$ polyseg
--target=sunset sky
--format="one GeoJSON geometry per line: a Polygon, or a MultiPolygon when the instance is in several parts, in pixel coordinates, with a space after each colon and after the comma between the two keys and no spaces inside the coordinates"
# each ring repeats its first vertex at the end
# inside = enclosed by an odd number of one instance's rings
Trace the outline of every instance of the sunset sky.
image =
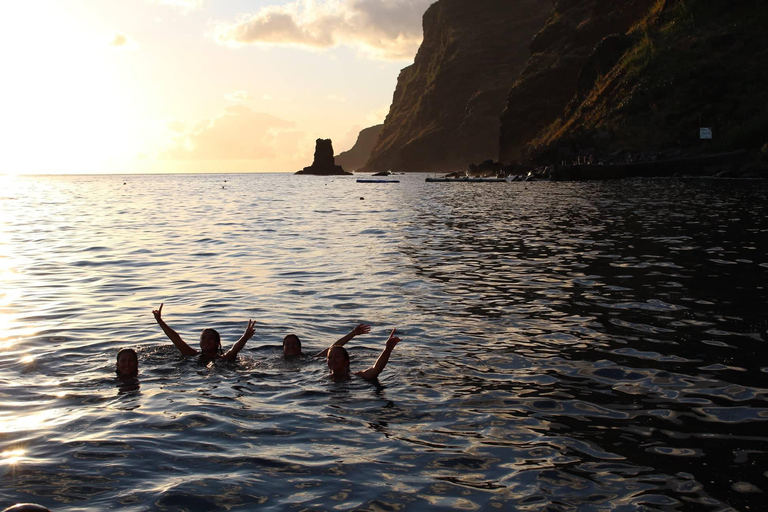
{"type": "Polygon", "coordinates": [[[73,0],[26,0],[3,3],[0,9],[0,49],[3,71],[0,83],[0,135],[3,139],[0,173],[291,172],[311,163],[315,138],[332,138],[337,153],[351,148],[360,129],[382,122],[389,108],[400,69],[411,63],[422,37],[421,15],[434,0],[73,0]]]}

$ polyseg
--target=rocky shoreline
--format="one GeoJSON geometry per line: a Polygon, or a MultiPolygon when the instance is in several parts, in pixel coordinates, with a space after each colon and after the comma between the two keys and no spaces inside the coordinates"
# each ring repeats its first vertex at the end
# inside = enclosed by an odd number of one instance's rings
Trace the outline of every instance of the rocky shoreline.
{"type": "Polygon", "coordinates": [[[363,171],[424,172],[455,172],[462,177],[469,162],[481,162],[466,171],[473,176],[506,175],[565,180],[679,176],[765,177],[768,164],[768,115],[764,107],[768,102],[768,69],[764,66],[768,53],[764,41],[768,2],[727,3],[704,0],[557,0],[553,2],[484,0],[437,0],[423,16],[424,38],[413,64],[401,71],[389,111],[375,143],[364,146],[369,155],[363,171]]]}
{"type": "Polygon", "coordinates": [[[768,178],[768,166],[759,162],[755,155],[743,150],[732,152],[667,159],[655,159],[617,163],[580,163],[538,167],[532,172],[534,177],[556,181],[572,181],[603,180],[629,178],[707,177],[726,178],[768,178]]]}

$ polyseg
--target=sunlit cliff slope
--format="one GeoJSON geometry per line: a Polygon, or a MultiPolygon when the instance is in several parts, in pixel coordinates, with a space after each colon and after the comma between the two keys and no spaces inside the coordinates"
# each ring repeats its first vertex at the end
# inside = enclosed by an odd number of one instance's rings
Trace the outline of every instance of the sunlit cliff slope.
{"type": "Polygon", "coordinates": [[[551,0],[439,0],[428,9],[423,17],[424,39],[413,64],[401,71],[388,116],[365,170],[370,171],[438,171],[465,168],[467,163],[498,157],[499,116],[510,88],[530,57],[529,42],[544,24],[552,9],[551,0]]]}
{"type": "Polygon", "coordinates": [[[500,152],[502,159],[513,160],[522,154],[550,162],[578,154],[594,153],[601,156],[623,151],[629,152],[694,154],[744,149],[758,151],[768,140],[768,51],[765,43],[768,18],[768,5],[762,1],[724,2],[720,0],[658,0],[650,3],[644,14],[624,32],[625,24],[595,46],[589,57],[571,79],[575,85],[567,102],[557,115],[540,115],[547,125],[525,133],[521,127],[535,112],[520,113],[542,93],[541,87],[524,92],[525,72],[512,89],[502,121],[500,152]],[[712,128],[713,140],[704,142],[698,137],[701,126],[712,128]]]}
{"type": "Polygon", "coordinates": [[[509,163],[524,160],[551,164],[589,153],[599,156],[633,153],[679,155],[763,148],[768,161],[768,59],[764,27],[768,26],[768,3],[763,0],[722,1],[717,0],[439,0],[423,15],[424,39],[413,65],[401,71],[388,116],[364,170],[373,171],[453,171],[490,158],[509,163]],[[699,127],[712,128],[713,140],[701,141],[699,127]]]}

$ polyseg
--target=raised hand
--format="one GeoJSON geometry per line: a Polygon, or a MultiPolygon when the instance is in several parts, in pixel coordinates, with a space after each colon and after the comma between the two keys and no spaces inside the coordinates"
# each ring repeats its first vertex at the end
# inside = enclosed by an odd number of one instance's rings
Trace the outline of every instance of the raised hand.
{"type": "Polygon", "coordinates": [[[254,335],[255,329],[255,322],[249,319],[245,331],[238,341],[233,345],[231,349],[221,356],[224,360],[230,361],[234,361],[237,355],[242,349],[245,345],[248,340],[254,335]]]}
{"type": "Polygon", "coordinates": [[[182,339],[180,335],[163,321],[162,316],[162,312],[163,304],[161,303],[160,307],[152,312],[157,322],[168,337],[183,355],[196,355],[198,351],[192,348],[182,339]]]}
{"type": "Polygon", "coordinates": [[[249,339],[254,335],[255,331],[255,321],[253,321],[249,319],[248,322],[246,329],[242,337],[242,339],[248,340],[249,339]]]}
{"type": "Polygon", "coordinates": [[[402,340],[399,337],[395,336],[396,329],[392,329],[388,339],[387,339],[385,348],[384,348],[373,366],[361,372],[355,374],[365,379],[371,380],[376,379],[381,372],[385,367],[395,346],[402,340]]]}
{"type": "Polygon", "coordinates": [[[370,325],[364,324],[359,324],[353,329],[352,334],[355,336],[369,333],[371,328],[370,325]]]}
{"type": "Polygon", "coordinates": [[[392,329],[392,330],[387,341],[386,342],[386,347],[390,349],[393,349],[401,340],[402,339],[396,336],[395,335],[396,329],[392,329]]]}
{"type": "Polygon", "coordinates": [[[162,321],[162,316],[161,318],[162,313],[163,303],[162,302],[159,308],[160,309],[153,310],[152,312],[155,318],[158,323],[162,321]]]}

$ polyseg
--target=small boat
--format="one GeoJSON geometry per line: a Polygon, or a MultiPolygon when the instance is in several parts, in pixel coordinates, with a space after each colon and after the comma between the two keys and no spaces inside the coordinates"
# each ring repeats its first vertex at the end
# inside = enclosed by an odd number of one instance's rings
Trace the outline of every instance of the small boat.
{"type": "Polygon", "coordinates": [[[401,182],[399,180],[389,179],[356,179],[357,183],[397,183],[401,182]]]}

